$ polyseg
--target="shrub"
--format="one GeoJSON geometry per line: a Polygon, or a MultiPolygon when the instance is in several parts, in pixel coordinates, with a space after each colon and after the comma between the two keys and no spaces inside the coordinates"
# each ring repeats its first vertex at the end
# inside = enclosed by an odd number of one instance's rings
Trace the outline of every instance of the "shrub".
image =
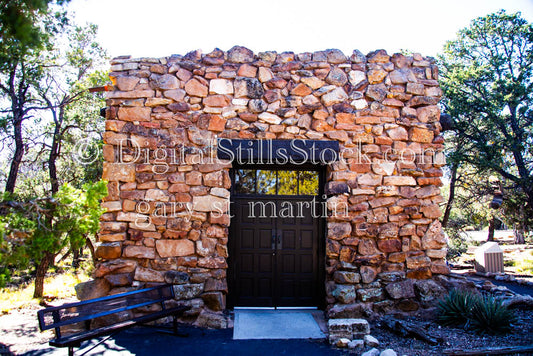
{"type": "Polygon", "coordinates": [[[514,267],[516,264],[517,263],[513,260],[504,260],[504,266],[507,267],[514,267]]]}
{"type": "Polygon", "coordinates": [[[4,267],[0,267],[0,289],[5,287],[8,282],[10,281],[11,275],[9,269],[4,267]]]}
{"type": "Polygon", "coordinates": [[[471,313],[471,319],[470,326],[473,330],[482,334],[486,333],[491,334],[508,333],[511,329],[511,325],[515,320],[515,316],[512,310],[508,309],[502,302],[500,299],[496,299],[488,296],[479,297],[476,303],[474,303],[471,313]]]}
{"type": "Polygon", "coordinates": [[[468,247],[465,239],[462,232],[454,228],[444,229],[448,235],[448,247],[446,259],[449,261],[457,260],[461,255],[467,251],[468,247]]]}
{"type": "Polygon", "coordinates": [[[476,300],[476,295],[462,290],[453,289],[444,299],[439,302],[438,309],[438,320],[442,325],[464,327],[470,322],[468,317],[476,300]]]}
{"type": "Polygon", "coordinates": [[[492,334],[505,333],[511,331],[511,325],[515,320],[515,314],[505,306],[501,300],[486,296],[477,295],[467,291],[457,290],[453,290],[438,304],[438,312],[437,321],[443,325],[461,327],[467,330],[472,330],[481,334],[492,334]]]}

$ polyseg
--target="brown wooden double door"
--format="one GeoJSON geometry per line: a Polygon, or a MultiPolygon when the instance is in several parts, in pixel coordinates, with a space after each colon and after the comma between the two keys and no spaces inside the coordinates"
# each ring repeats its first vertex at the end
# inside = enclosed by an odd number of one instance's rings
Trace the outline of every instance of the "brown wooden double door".
{"type": "Polygon", "coordinates": [[[272,196],[261,196],[233,197],[232,226],[229,244],[230,250],[230,264],[229,268],[230,286],[230,305],[241,307],[288,307],[319,306],[324,287],[321,282],[320,263],[323,261],[319,258],[320,248],[318,241],[321,220],[315,215],[319,203],[311,196],[304,197],[300,196],[285,197],[272,196]]]}

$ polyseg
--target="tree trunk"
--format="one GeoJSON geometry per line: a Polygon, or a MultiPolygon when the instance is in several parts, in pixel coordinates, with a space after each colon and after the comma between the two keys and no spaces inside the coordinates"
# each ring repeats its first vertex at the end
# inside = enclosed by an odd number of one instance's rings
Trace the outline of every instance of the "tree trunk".
{"type": "Polygon", "coordinates": [[[96,264],[97,258],[96,260],[95,250],[94,246],[90,238],[88,237],[86,237],[86,246],[89,248],[93,262],[93,264],[96,264]]]}
{"type": "Polygon", "coordinates": [[[525,242],[524,230],[520,225],[519,227],[514,229],[514,237],[515,235],[514,243],[517,244],[524,244],[525,242]]]}
{"type": "Polygon", "coordinates": [[[54,120],[54,130],[48,163],[49,174],[50,178],[51,186],[51,190],[52,194],[58,193],[59,187],[59,183],[57,175],[57,169],[56,162],[60,154],[61,131],[62,127],[64,112],[63,105],[59,109],[59,113],[57,116],[55,109],[51,108],[54,120]]]}
{"type": "Polygon", "coordinates": [[[4,92],[11,102],[11,116],[10,120],[13,126],[13,138],[15,142],[15,149],[13,158],[10,165],[10,169],[6,183],[5,191],[9,193],[14,193],[20,165],[24,155],[24,145],[22,128],[22,124],[25,118],[25,105],[29,99],[27,95],[28,85],[26,82],[26,77],[25,66],[14,59],[9,70],[9,73],[8,87],[2,86],[4,92]],[[22,75],[19,82],[17,83],[16,78],[19,71],[22,75]]]}
{"type": "Polygon", "coordinates": [[[457,173],[458,165],[459,164],[455,163],[452,165],[451,172],[451,177],[449,189],[449,196],[441,223],[443,228],[446,227],[449,220],[449,218],[453,204],[455,195],[455,187],[457,179],[457,173]]]}
{"type": "Polygon", "coordinates": [[[515,225],[513,229],[514,235],[515,236],[514,241],[515,244],[525,244],[525,229],[524,224],[525,223],[521,222],[516,224],[515,225]]]}
{"type": "Polygon", "coordinates": [[[514,224],[513,229],[515,238],[514,241],[515,244],[524,244],[525,242],[525,210],[523,206],[520,209],[520,220],[519,222],[514,224]]]}
{"type": "Polygon", "coordinates": [[[22,120],[21,116],[14,119],[14,130],[15,150],[13,158],[11,162],[10,169],[8,177],[6,184],[5,191],[10,193],[14,192],[20,164],[21,164],[24,152],[24,148],[22,134],[22,120]]]}
{"type": "Polygon", "coordinates": [[[494,240],[495,222],[496,218],[493,214],[491,221],[490,219],[489,226],[487,242],[491,241],[495,241],[494,240]]]}
{"type": "Polygon", "coordinates": [[[77,270],[80,264],[80,249],[74,249],[73,252],[72,263],[72,267],[76,270],[77,270]]]}
{"type": "Polygon", "coordinates": [[[72,252],[72,251],[70,248],[57,262],[58,264],[65,260],[72,252]]]}
{"type": "Polygon", "coordinates": [[[47,251],[37,266],[34,293],[33,298],[42,298],[44,289],[44,280],[47,272],[49,268],[53,263],[55,255],[47,251]]]}

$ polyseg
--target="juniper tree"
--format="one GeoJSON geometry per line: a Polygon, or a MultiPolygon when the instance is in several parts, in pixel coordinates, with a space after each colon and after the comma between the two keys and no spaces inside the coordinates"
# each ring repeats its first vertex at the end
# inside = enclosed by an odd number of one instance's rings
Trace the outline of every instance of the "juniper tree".
{"type": "Polygon", "coordinates": [[[502,180],[506,189],[504,196],[522,197],[522,209],[506,210],[507,214],[514,215],[512,220],[523,223],[518,228],[518,242],[523,242],[523,235],[520,231],[533,222],[533,86],[533,26],[521,17],[520,13],[508,14],[504,10],[476,19],[471,22],[470,26],[459,31],[456,39],[446,43],[444,53],[440,56],[441,84],[444,94],[443,103],[444,111],[454,119],[454,132],[462,143],[454,154],[455,159],[476,169],[480,176],[498,175],[502,180]]]}

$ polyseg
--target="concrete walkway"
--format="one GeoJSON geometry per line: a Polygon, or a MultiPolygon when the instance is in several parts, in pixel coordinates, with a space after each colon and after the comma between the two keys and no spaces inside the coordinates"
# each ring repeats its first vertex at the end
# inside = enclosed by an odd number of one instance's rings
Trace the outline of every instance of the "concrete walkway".
{"type": "Polygon", "coordinates": [[[323,318],[323,312],[311,310],[255,310],[246,309],[242,310],[235,310],[234,332],[233,339],[238,340],[263,339],[325,339],[326,335],[321,330],[317,319],[319,319],[321,313],[323,318]]]}

